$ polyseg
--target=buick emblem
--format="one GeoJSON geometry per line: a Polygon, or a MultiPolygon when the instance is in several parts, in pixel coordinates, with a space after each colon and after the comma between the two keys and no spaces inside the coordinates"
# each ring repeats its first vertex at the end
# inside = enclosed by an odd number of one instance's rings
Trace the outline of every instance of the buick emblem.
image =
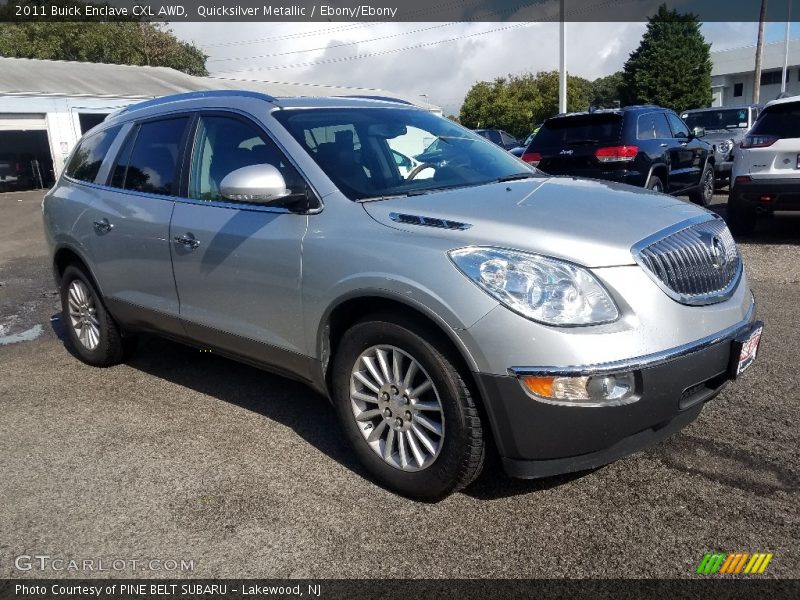
{"type": "Polygon", "coordinates": [[[710,242],[709,247],[712,265],[716,268],[719,269],[724,267],[727,261],[727,255],[722,241],[719,236],[714,236],[710,242]]]}

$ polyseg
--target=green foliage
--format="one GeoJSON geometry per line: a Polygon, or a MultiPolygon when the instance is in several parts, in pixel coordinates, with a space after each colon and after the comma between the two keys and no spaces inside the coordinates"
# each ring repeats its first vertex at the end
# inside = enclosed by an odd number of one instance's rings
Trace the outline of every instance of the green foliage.
{"type": "Polygon", "coordinates": [[[610,75],[596,79],[591,84],[590,104],[597,108],[614,108],[623,105],[623,101],[626,96],[624,86],[623,72],[619,71],[610,75]]]}
{"type": "MultiPolygon", "coordinates": [[[[498,78],[491,82],[483,81],[476,83],[468,92],[460,110],[459,121],[465,126],[471,128],[500,128],[523,140],[539,122],[558,113],[558,71],[551,71],[519,76],[511,75],[504,78],[498,78]]],[[[574,76],[568,76],[567,86],[568,92],[568,111],[584,110],[588,107],[591,88],[591,83],[585,79],[574,76]]]]}
{"type": "Polygon", "coordinates": [[[647,29],[638,48],[631,54],[625,65],[623,75],[627,104],[655,104],[671,108],[676,111],[710,106],[712,100],[711,89],[711,71],[710,44],[706,43],[700,29],[700,22],[695,14],[680,14],[675,10],[669,10],[662,4],[657,13],[649,19],[647,29]]]}
{"type": "MultiPolygon", "coordinates": [[[[10,57],[109,63],[114,64],[165,66],[194,75],[208,75],[205,64],[207,56],[194,45],[178,40],[165,25],[134,21],[114,22],[47,22],[30,19],[26,21],[0,23],[0,56],[10,57]]],[[[80,4],[80,2],[61,2],[61,4],[80,4]]]]}

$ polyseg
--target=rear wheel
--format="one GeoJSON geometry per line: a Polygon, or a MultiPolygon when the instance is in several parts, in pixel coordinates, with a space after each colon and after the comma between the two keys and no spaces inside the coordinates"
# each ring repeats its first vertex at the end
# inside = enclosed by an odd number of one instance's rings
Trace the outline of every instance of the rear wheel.
{"type": "Polygon", "coordinates": [[[726,221],[729,228],[734,235],[741,236],[751,235],[755,229],[757,218],[757,213],[755,208],[742,206],[735,202],[729,201],[727,207],[726,221]]]}
{"type": "Polygon", "coordinates": [[[106,309],[97,290],[92,281],[81,268],[71,264],[65,270],[61,279],[61,297],[63,321],[66,325],[67,337],[73,350],[81,360],[93,366],[108,367],[124,361],[134,349],[136,342],[134,338],[122,337],[118,326],[106,309]]]}
{"type": "Polygon", "coordinates": [[[424,500],[437,500],[468,485],[479,475],[484,463],[485,445],[481,419],[468,386],[446,351],[424,338],[414,323],[388,315],[369,318],[358,323],[345,333],[337,350],[333,366],[333,393],[338,415],[350,444],[366,469],[383,485],[403,495],[424,500]]]}
{"type": "Polygon", "coordinates": [[[649,179],[647,183],[647,189],[657,192],[664,192],[664,184],[661,178],[657,175],[652,175],[649,179]]]}
{"type": "Polygon", "coordinates": [[[697,189],[689,194],[690,201],[705,207],[709,206],[713,200],[714,190],[714,178],[713,165],[706,163],[697,189]]]}

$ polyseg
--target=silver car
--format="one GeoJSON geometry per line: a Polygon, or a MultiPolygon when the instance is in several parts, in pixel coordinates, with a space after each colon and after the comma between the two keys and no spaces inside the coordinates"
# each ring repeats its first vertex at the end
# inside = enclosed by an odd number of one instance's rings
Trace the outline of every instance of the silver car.
{"type": "Polygon", "coordinates": [[[387,98],[274,98],[257,93],[224,91],[186,94],[145,102],[116,113],[82,139],[43,204],[45,228],[71,346],[83,361],[103,368],[126,360],[139,332],[153,332],[301,380],[332,400],[353,451],[379,483],[413,498],[438,499],[469,484],[481,473],[489,447],[495,447],[508,474],[526,479],[593,468],[651,444],[690,423],[705,404],[754,360],[762,331],[736,246],[723,221],[708,211],[669,196],[605,182],[545,176],[482,137],[430,112],[387,98]],[[415,159],[412,171],[399,170],[396,153],[415,159]]]}

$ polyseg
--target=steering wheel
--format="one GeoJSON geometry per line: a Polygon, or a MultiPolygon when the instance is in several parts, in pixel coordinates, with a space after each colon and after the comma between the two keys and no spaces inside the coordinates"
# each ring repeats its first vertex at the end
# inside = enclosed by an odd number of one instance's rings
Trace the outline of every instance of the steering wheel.
{"type": "Polygon", "coordinates": [[[427,168],[431,168],[436,169],[436,165],[429,163],[421,163],[410,172],[406,177],[406,181],[410,181],[414,179],[421,171],[427,168]]]}

